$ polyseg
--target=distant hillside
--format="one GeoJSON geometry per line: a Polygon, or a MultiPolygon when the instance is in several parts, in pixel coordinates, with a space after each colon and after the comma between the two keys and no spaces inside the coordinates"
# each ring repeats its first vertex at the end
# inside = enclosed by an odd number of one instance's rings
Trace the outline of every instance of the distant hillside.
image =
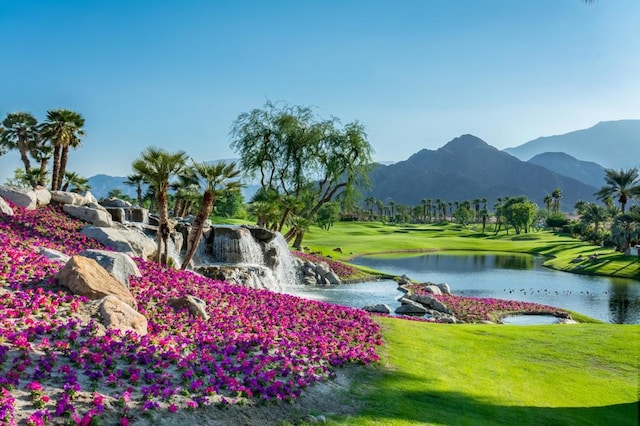
{"type": "Polygon", "coordinates": [[[88,178],[88,182],[91,187],[91,193],[98,199],[107,197],[108,192],[114,189],[119,189],[122,193],[136,199],[136,188],[132,186],[126,185],[124,183],[127,179],[127,177],[115,176],[111,176],[103,174],[99,174],[88,178]]]}
{"type": "Polygon", "coordinates": [[[602,187],[605,183],[605,175],[604,168],[597,163],[591,162],[581,161],[565,153],[553,152],[547,152],[533,157],[527,162],[544,167],[554,172],[564,176],[570,177],[579,181],[598,188],[602,187]]]}
{"type": "Polygon", "coordinates": [[[487,197],[491,206],[498,197],[525,195],[543,207],[543,198],[559,187],[562,191],[561,207],[565,206],[567,211],[573,210],[573,206],[578,199],[594,200],[595,187],[583,183],[569,177],[563,176],[537,165],[521,161],[514,157],[489,145],[477,137],[470,135],[462,135],[435,151],[424,149],[413,155],[409,159],[388,166],[378,165],[370,174],[371,186],[364,197],[371,196],[381,200],[417,206],[423,198],[430,198],[434,201],[438,198],[448,201],[461,201],[487,197]]]}
{"type": "Polygon", "coordinates": [[[619,169],[640,166],[640,120],[622,120],[601,122],[590,128],[576,131],[561,135],[542,137],[533,140],[517,147],[504,149],[505,151],[525,161],[536,155],[547,152],[563,152],[584,161],[593,161],[607,168],[619,169]]]}

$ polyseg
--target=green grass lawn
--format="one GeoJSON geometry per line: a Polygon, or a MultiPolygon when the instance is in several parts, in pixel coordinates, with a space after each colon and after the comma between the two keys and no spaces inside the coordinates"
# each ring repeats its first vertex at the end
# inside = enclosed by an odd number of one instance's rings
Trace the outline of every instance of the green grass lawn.
{"type": "Polygon", "coordinates": [[[640,279],[640,258],[624,255],[609,249],[605,249],[568,237],[545,231],[516,235],[512,231],[508,234],[502,232],[495,236],[490,232],[482,234],[479,227],[475,230],[455,224],[435,225],[413,225],[409,226],[387,225],[377,222],[338,222],[327,232],[313,226],[305,235],[304,245],[313,251],[319,251],[335,259],[347,261],[356,256],[386,252],[404,253],[411,252],[424,252],[440,250],[454,250],[500,252],[514,252],[538,254],[550,257],[544,265],[560,270],[576,273],[612,276],[640,279]],[[598,253],[597,259],[593,261],[588,259],[593,253],[598,253]],[[572,263],[579,255],[583,261],[572,263]],[[340,247],[341,253],[334,250],[340,247]]]}
{"type": "Polygon", "coordinates": [[[351,396],[364,402],[364,411],[350,418],[332,419],[331,424],[364,425],[464,424],[563,425],[638,425],[637,410],[640,348],[640,326],[592,324],[540,326],[440,325],[380,317],[385,339],[381,362],[376,366],[365,368],[353,384],[351,396]]]}

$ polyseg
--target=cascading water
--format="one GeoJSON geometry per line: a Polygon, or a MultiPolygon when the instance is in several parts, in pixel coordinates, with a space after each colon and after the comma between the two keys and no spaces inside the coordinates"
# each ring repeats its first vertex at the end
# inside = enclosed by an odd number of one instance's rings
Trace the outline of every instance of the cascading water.
{"type": "Polygon", "coordinates": [[[200,272],[213,278],[222,279],[255,288],[263,288],[279,292],[299,283],[293,258],[284,239],[281,234],[254,227],[216,226],[201,241],[194,257],[195,269],[200,272]]]}

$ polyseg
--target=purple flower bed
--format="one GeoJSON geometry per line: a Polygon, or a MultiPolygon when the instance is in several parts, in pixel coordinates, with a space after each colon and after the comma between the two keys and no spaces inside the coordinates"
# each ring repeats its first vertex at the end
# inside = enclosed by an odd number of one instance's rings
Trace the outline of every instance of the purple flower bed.
{"type": "Polygon", "coordinates": [[[136,415],[161,411],[167,413],[213,404],[221,406],[252,401],[270,402],[296,399],[303,389],[317,381],[332,377],[334,368],[350,363],[365,364],[377,360],[376,346],[381,344],[380,328],[365,312],[292,296],[234,286],[183,271],[167,270],[152,262],[136,259],[143,276],[131,279],[131,290],[138,302],[138,310],[150,320],[146,337],[107,328],[106,335],[93,320],[82,321],[74,316],[82,310],[87,298],[71,295],[56,288],[53,276],[61,267],[37,253],[33,247],[51,247],[72,256],[85,248],[100,248],[98,244],[77,233],[83,223],[68,218],[52,207],[29,211],[14,207],[15,217],[0,216],[0,319],[0,423],[9,424],[19,421],[35,425],[67,419],[71,423],[89,424],[114,413],[123,425],[136,415]],[[210,320],[190,317],[186,309],[177,311],[167,305],[168,298],[190,294],[207,301],[210,320]]]}
{"type": "Polygon", "coordinates": [[[303,260],[309,261],[315,263],[326,263],[341,279],[348,278],[356,273],[357,269],[349,265],[324,257],[306,253],[295,251],[291,253],[297,257],[303,260]]]}
{"type": "Polygon", "coordinates": [[[522,314],[546,314],[564,317],[568,314],[567,312],[550,306],[527,302],[489,298],[479,298],[451,295],[434,295],[425,291],[421,285],[417,284],[412,284],[407,286],[410,290],[416,294],[427,295],[432,296],[447,306],[457,318],[467,322],[476,322],[486,320],[491,321],[495,321],[507,315],[522,314]]]}

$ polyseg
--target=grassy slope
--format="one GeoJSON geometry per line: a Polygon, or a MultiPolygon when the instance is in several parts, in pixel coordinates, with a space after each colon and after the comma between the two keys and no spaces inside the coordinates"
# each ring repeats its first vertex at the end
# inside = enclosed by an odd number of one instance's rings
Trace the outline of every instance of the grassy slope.
{"type": "Polygon", "coordinates": [[[548,232],[539,232],[515,236],[512,231],[509,235],[501,232],[497,237],[490,233],[484,235],[479,232],[456,225],[420,225],[404,226],[384,225],[380,223],[346,222],[339,222],[327,232],[314,227],[306,235],[304,244],[314,251],[320,251],[337,259],[347,260],[354,256],[379,252],[413,252],[439,250],[467,250],[515,252],[540,254],[551,257],[545,265],[564,271],[640,279],[640,258],[626,256],[609,249],[604,249],[567,237],[548,232]],[[599,253],[597,261],[586,260],[592,253],[599,253]],[[570,262],[581,254],[584,261],[577,263],[570,262]],[[338,247],[342,248],[342,254],[333,250],[338,247]]]}
{"type": "Polygon", "coordinates": [[[389,424],[398,425],[421,424],[534,424],[538,425],[637,424],[638,379],[640,348],[640,326],[599,325],[547,326],[498,326],[476,325],[448,326],[385,318],[380,318],[386,341],[383,349],[381,367],[366,369],[353,388],[356,396],[364,401],[366,407],[360,415],[347,419],[338,419],[335,424],[389,424]]]}

